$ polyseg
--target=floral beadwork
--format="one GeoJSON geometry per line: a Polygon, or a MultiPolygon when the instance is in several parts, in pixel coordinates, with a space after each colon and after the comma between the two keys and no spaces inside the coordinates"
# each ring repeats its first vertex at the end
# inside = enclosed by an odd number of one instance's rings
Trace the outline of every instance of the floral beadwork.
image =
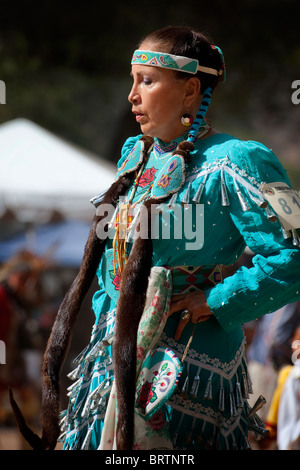
{"type": "Polygon", "coordinates": [[[169,186],[169,184],[172,178],[171,177],[167,175],[163,175],[159,180],[157,183],[157,186],[165,188],[168,186],[169,186]]]}
{"type": "Polygon", "coordinates": [[[154,403],[158,399],[157,388],[162,392],[165,392],[170,384],[170,377],[173,373],[168,365],[168,362],[164,362],[161,366],[161,368],[153,372],[153,377],[152,382],[145,381],[142,386],[138,395],[137,400],[137,405],[141,408],[143,412],[145,412],[146,406],[150,403],[154,403]]]}
{"type": "Polygon", "coordinates": [[[168,348],[157,348],[148,352],[142,365],[140,374],[137,383],[136,406],[136,411],[148,421],[163,405],[170,397],[174,391],[178,383],[179,378],[181,374],[181,364],[175,353],[168,348]]]}
{"type": "Polygon", "coordinates": [[[145,170],[141,177],[139,178],[138,182],[138,186],[143,188],[153,182],[155,175],[158,170],[156,168],[152,167],[145,170]]]}

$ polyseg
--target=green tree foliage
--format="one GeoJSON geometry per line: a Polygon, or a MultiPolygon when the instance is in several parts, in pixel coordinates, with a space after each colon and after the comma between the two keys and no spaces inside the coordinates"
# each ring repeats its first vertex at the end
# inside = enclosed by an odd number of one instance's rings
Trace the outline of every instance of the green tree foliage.
{"type": "Polygon", "coordinates": [[[295,0],[280,1],[276,0],[252,0],[203,2],[198,0],[174,1],[153,0],[149,2],[115,0],[111,2],[75,2],[53,0],[18,2],[1,1],[0,9],[0,79],[5,81],[7,89],[7,104],[0,107],[0,123],[20,116],[29,118],[52,131],[109,159],[116,161],[124,138],[139,131],[130,113],[127,97],[130,86],[130,60],[132,52],[141,38],[151,31],[169,24],[187,24],[209,34],[224,51],[227,68],[227,83],[217,90],[215,101],[210,111],[211,116],[218,127],[244,138],[255,138],[264,140],[267,145],[278,148],[278,152],[292,167],[300,158],[295,149],[300,147],[298,135],[300,107],[295,106],[291,100],[291,83],[300,77],[299,1],[295,0]]]}

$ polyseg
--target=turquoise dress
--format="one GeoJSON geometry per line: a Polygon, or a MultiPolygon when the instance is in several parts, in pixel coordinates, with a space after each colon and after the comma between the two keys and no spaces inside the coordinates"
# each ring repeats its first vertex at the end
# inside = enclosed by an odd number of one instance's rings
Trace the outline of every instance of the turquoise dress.
{"type": "MultiPolygon", "coordinates": [[[[160,227],[167,226],[170,234],[153,237],[153,266],[168,268],[172,276],[172,293],[186,293],[199,289],[204,290],[213,316],[208,320],[197,325],[177,391],[149,423],[147,447],[141,447],[137,441],[134,449],[155,449],[155,434],[172,443],[164,448],[182,449],[248,449],[249,409],[247,399],[252,390],[244,353],[245,343],[242,324],[300,298],[300,250],[292,241],[292,237],[285,238],[280,221],[270,221],[270,208],[260,207],[263,198],[261,183],[282,182],[289,184],[288,177],[274,153],[261,144],[253,141],[242,141],[226,134],[216,134],[208,138],[197,140],[186,170],[186,180],[177,193],[176,208],[184,199],[190,206],[190,213],[183,207],[178,211],[166,206],[160,217],[160,227]],[[233,275],[222,280],[220,266],[232,265],[242,254],[247,245],[254,253],[253,268],[240,267],[233,275]],[[191,203],[196,196],[197,204],[191,203]]],[[[62,437],[65,449],[99,449],[108,399],[113,383],[113,335],[120,277],[112,268],[112,239],[108,239],[105,252],[97,272],[99,287],[93,298],[95,320],[90,343],[75,361],[76,369],[69,375],[74,381],[69,389],[70,401],[68,409],[62,414],[62,437]]],[[[168,167],[171,177],[170,158],[182,137],[167,145],[156,139],[138,184],[133,203],[150,196],[153,185],[160,179],[160,189],[167,192],[170,179],[162,169],[168,167]]],[[[181,358],[194,326],[188,323],[179,341],[173,340],[180,313],[176,313],[168,318],[158,346],[168,347],[181,358]]],[[[117,178],[139,165],[139,136],[126,140],[118,166],[117,178]]]]}

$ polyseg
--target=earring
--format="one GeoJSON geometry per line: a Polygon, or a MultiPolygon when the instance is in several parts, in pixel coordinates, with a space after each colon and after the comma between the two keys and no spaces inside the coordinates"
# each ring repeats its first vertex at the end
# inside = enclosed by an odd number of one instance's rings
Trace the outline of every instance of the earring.
{"type": "Polygon", "coordinates": [[[181,118],[181,122],[183,126],[188,127],[189,127],[193,124],[193,120],[194,120],[192,116],[193,115],[188,114],[184,114],[181,118]]]}

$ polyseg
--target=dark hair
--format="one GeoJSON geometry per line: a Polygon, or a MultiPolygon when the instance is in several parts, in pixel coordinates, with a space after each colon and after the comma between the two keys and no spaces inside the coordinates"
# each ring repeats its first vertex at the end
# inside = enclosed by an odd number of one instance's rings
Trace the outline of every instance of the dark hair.
{"type": "MultiPolygon", "coordinates": [[[[140,45],[146,41],[152,43],[155,48],[159,48],[159,52],[165,52],[171,54],[197,59],[200,65],[220,70],[222,67],[222,60],[218,50],[211,47],[213,45],[213,41],[207,36],[186,26],[168,26],[164,28],[153,32],[146,36],[140,43],[140,45]]],[[[199,79],[201,83],[201,93],[208,87],[213,89],[218,85],[219,78],[213,75],[201,72],[198,72],[196,75],[199,79]]],[[[175,72],[178,74],[178,78],[190,78],[192,75],[182,72],[175,72]]]]}

